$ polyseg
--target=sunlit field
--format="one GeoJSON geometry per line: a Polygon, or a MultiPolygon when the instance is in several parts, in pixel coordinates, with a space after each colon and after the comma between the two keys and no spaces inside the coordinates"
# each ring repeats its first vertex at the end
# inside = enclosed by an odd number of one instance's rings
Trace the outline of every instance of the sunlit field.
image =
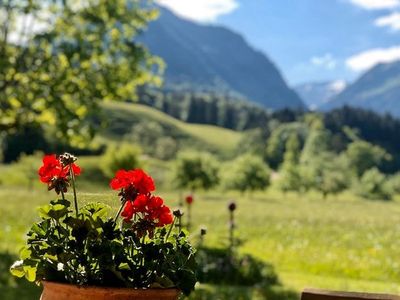
{"type": "MultiPolygon", "coordinates": [[[[400,203],[396,201],[388,202],[366,201],[347,194],[325,199],[316,192],[302,195],[284,194],[272,190],[267,192],[242,195],[235,193],[216,191],[197,194],[193,210],[193,225],[192,230],[193,242],[197,241],[197,227],[206,226],[208,230],[205,242],[211,246],[223,247],[227,245],[228,225],[227,202],[234,198],[238,203],[236,237],[240,239],[240,252],[252,254],[262,260],[273,264],[284,286],[298,292],[305,287],[316,287],[345,290],[356,290],[382,292],[399,292],[400,270],[398,250],[400,246],[400,203]]],[[[4,187],[0,188],[0,249],[2,253],[16,254],[24,241],[24,234],[30,223],[35,220],[35,207],[47,202],[54,195],[45,191],[45,187],[35,184],[33,190],[23,187],[18,188],[4,187]]],[[[253,289],[216,286],[199,286],[198,291],[193,295],[193,299],[207,299],[208,293],[225,294],[228,300],[230,293],[234,293],[236,299],[257,299],[253,289]]],[[[81,205],[93,201],[104,201],[115,209],[119,202],[114,193],[103,186],[99,189],[88,186],[79,195],[81,205]]],[[[39,290],[34,290],[27,296],[29,290],[19,291],[3,284],[4,296],[20,292],[25,294],[17,294],[20,299],[34,299],[33,293],[39,290]]],[[[164,189],[161,193],[172,206],[176,205],[180,193],[164,189]]],[[[1,270],[3,278],[7,269],[1,270]]]]}

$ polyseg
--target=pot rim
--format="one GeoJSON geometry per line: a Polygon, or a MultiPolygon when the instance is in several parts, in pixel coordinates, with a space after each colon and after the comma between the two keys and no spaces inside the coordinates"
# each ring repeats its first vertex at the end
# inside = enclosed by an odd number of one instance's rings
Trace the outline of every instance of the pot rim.
{"type": "Polygon", "coordinates": [[[140,288],[118,287],[97,286],[89,285],[83,285],[81,286],[76,284],[56,282],[52,281],[42,280],[41,282],[44,288],[47,286],[51,288],[62,288],[72,290],[77,290],[90,292],[91,291],[105,291],[110,292],[127,293],[131,294],[136,292],[139,293],[147,293],[152,294],[161,292],[166,293],[169,295],[178,295],[182,292],[176,288],[140,288]]]}

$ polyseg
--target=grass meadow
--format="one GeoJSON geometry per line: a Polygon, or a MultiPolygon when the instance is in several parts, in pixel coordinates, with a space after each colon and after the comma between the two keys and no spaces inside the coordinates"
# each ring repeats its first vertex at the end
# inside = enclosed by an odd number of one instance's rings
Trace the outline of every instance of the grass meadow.
{"type": "MultiPolygon", "coordinates": [[[[197,193],[193,209],[193,222],[192,237],[195,242],[199,226],[207,226],[208,232],[205,241],[207,245],[221,247],[227,246],[228,224],[227,202],[234,198],[237,202],[237,236],[240,240],[239,252],[249,253],[262,260],[273,264],[284,287],[298,293],[305,287],[316,287],[334,289],[400,293],[400,202],[396,200],[391,202],[371,201],[356,198],[348,193],[323,199],[321,195],[312,193],[300,195],[282,193],[272,190],[260,193],[242,195],[234,192],[216,191],[197,193]]],[[[49,201],[55,195],[49,192],[35,180],[33,184],[5,185],[0,186],[0,252],[3,257],[0,273],[0,294],[5,296],[1,299],[38,299],[39,289],[9,279],[7,272],[7,263],[23,244],[28,226],[37,218],[35,208],[49,201]]],[[[266,294],[254,288],[201,285],[191,299],[214,299],[266,299],[266,294]]],[[[104,201],[116,210],[118,199],[114,192],[107,189],[106,183],[99,186],[83,179],[79,196],[81,205],[93,201],[104,201]]],[[[176,206],[179,193],[165,187],[160,192],[171,206],[176,206]]],[[[8,171],[3,168],[3,175],[8,171]]]]}

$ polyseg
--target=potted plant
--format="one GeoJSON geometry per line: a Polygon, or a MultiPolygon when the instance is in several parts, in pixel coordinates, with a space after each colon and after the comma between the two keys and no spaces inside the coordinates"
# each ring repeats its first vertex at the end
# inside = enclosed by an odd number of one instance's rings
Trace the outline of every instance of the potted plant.
{"type": "Polygon", "coordinates": [[[140,169],[130,170],[119,170],[110,183],[111,189],[119,191],[120,208],[114,217],[109,217],[110,206],[100,202],[90,203],[79,207],[75,185],[75,178],[80,175],[81,169],[76,163],[76,157],[67,153],[59,156],[47,154],[43,159],[43,165],[39,170],[40,181],[48,185],[48,190],[54,190],[59,197],[39,209],[40,221],[33,224],[28,234],[27,243],[20,253],[20,259],[11,268],[11,274],[43,285],[42,300],[100,299],[178,299],[181,292],[187,295],[193,290],[196,283],[194,249],[189,242],[185,233],[179,225],[182,215],[179,210],[172,212],[161,197],[153,195],[155,188],[153,179],[140,169]],[[72,187],[72,203],[66,198],[66,192],[72,187]]]}

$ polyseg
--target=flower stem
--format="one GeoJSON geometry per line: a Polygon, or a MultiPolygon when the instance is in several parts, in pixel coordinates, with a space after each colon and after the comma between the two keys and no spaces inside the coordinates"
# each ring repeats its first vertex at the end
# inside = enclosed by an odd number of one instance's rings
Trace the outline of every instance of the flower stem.
{"type": "Polygon", "coordinates": [[[62,200],[65,201],[65,196],[63,190],[61,190],[61,192],[62,200]]]}
{"type": "MultiPolygon", "coordinates": [[[[143,246],[145,245],[146,233],[145,233],[142,238],[141,243],[141,247],[143,252],[143,246]]],[[[140,260],[140,266],[143,267],[145,262],[145,258],[142,254],[142,256],[140,260]]]]}
{"type": "Polygon", "coordinates": [[[178,226],[177,224],[179,235],[181,233],[182,229],[182,216],[179,216],[178,219],[178,226]]]}
{"type": "Polygon", "coordinates": [[[165,241],[167,241],[170,235],[175,224],[176,218],[175,216],[173,220],[173,221],[166,236],[165,237],[165,241]]]}
{"type": "Polygon", "coordinates": [[[191,226],[191,204],[188,203],[187,206],[187,228],[190,232],[191,226]]]}
{"type": "Polygon", "coordinates": [[[74,202],[76,213],[77,218],[79,213],[77,198],[75,183],[75,178],[74,173],[72,168],[72,164],[70,164],[69,168],[72,185],[74,198],[74,202]]]}
{"type": "Polygon", "coordinates": [[[119,210],[116,215],[114,219],[114,223],[116,223],[119,216],[122,211],[124,206],[125,206],[126,200],[122,200],[122,204],[119,209],[119,210]]]}

